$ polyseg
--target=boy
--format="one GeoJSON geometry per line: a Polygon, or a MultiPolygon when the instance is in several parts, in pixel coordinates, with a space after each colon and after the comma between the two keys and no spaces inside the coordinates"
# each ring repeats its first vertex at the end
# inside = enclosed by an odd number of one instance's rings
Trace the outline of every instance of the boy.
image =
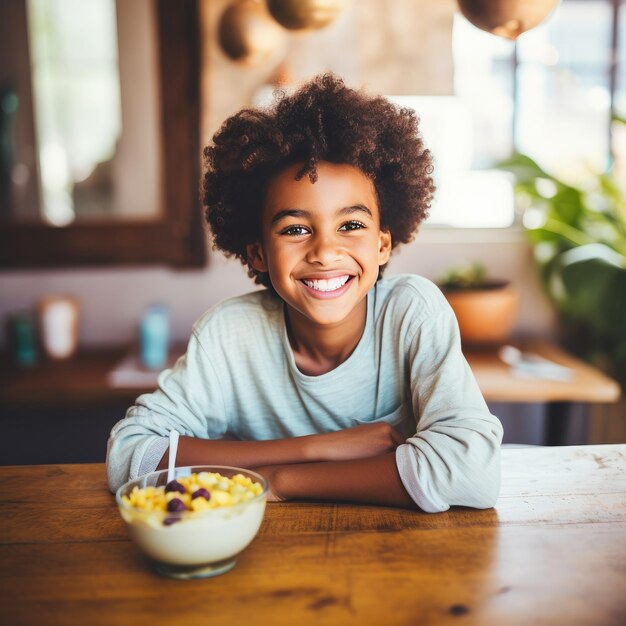
{"type": "Polygon", "coordinates": [[[380,281],[393,247],[411,240],[426,214],[433,194],[431,157],[418,134],[414,113],[348,88],[332,74],[313,79],[292,96],[284,96],[270,111],[246,109],[228,119],[205,150],[204,204],[216,247],[246,264],[250,276],[268,289],[229,299],[213,307],[194,326],[186,355],[160,377],[160,390],[142,396],[114,428],[109,441],[107,464],[110,489],[139,474],[167,466],[168,431],[181,431],[176,465],[221,464],[254,468],[269,479],[271,501],[297,498],[336,499],[444,512],[453,504],[484,508],[493,506],[499,493],[501,424],[488,410],[461,352],[457,323],[440,291],[425,279],[410,274],[380,281]]]}

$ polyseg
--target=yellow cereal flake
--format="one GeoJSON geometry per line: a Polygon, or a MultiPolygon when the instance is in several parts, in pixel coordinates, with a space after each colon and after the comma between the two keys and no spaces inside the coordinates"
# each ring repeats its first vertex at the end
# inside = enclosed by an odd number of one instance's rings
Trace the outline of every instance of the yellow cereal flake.
{"type": "Polygon", "coordinates": [[[233,504],[233,499],[231,494],[225,491],[215,490],[211,493],[211,497],[210,501],[215,503],[216,506],[228,506],[233,504]]]}
{"type": "Polygon", "coordinates": [[[122,495],[122,501],[128,505],[146,512],[160,511],[168,512],[168,503],[175,498],[183,502],[187,511],[200,511],[223,507],[232,506],[241,502],[246,502],[261,494],[263,490],[262,485],[241,474],[237,474],[230,478],[215,472],[201,472],[176,479],[179,484],[185,489],[185,493],[174,491],[165,492],[165,486],[148,486],[144,488],[133,487],[132,491],[127,495],[122,495]],[[203,495],[192,499],[193,493],[202,488],[209,492],[210,496],[208,500],[203,495]]]}
{"type": "Polygon", "coordinates": [[[190,508],[195,511],[199,511],[204,510],[211,508],[210,502],[205,499],[206,498],[198,497],[193,499],[190,504],[190,508]]]}

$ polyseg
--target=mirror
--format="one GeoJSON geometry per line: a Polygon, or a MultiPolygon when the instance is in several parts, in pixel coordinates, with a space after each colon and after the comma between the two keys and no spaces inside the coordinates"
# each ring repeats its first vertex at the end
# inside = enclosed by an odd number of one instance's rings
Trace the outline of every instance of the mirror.
{"type": "Polygon", "coordinates": [[[0,267],[45,267],[154,263],[197,268],[205,264],[205,234],[199,201],[199,42],[197,1],[142,0],[130,3],[119,0],[100,0],[86,5],[75,0],[9,0],[0,5],[0,223],[0,267]]]}

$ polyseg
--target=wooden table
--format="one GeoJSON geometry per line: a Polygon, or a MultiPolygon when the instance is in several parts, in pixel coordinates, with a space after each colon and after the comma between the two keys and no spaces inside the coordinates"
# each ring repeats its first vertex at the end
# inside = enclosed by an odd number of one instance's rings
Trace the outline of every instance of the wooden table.
{"type": "Polygon", "coordinates": [[[547,407],[545,440],[548,445],[563,445],[565,437],[572,403],[614,403],[620,398],[620,388],[617,382],[613,380],[591,365],[573,356],[552,342],[545,340],[536,340],[514,344],[525,351],[531,352],[572,369],[572,380],[561,381],[533,378],[517,377],[512,374],[510,367],[499,358],[497,348],[481,350],[465,350],[465,356],[476,378],[483,395],[488,402],[525,403],[545,403],[547,407]]]}
{"type": "Polygon", "coordinates": [[[435,515],[390,508],[324,503],[270,503],[259,534],[231,572],[216,578],[184,582],[158,577],[130,542],[111,495],[106,490],[103,465],[26,466],[0,468],[0,620],[4,625],[31,624],[131,625],[208,624],[271,626],[468,624],[493,625],[555,624],[559,626],[624,624],[626,613],[626,445],[504,449],[502,492],[495,509],[481,511],[459,508],[435,515]]]}

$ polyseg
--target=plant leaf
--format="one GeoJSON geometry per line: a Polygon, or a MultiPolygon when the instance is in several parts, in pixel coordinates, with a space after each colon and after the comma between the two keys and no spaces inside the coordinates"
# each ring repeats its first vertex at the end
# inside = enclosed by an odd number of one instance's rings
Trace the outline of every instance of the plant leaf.
{"type": "Polygon", "coordinates": [[[573,319],[581,320],[587,323],[592,330],[600,335],[611,337],[619,341],[626,341],[626,258],[603,244],[591,244],[569,250],[559,255],[548,268],[548,280],[551,287],[551,294],[560,307],[561,311],[573,319]]]}

